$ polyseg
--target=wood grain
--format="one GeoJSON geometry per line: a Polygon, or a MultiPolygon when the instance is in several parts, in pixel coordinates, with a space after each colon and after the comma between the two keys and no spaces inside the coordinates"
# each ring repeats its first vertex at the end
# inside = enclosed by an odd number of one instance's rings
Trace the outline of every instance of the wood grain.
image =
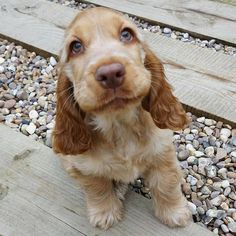
{"type": "MultiPolygon", "coordinates": [[[[206,115],[215,119],[220,119],[234,126],[236,125],[236,57],[227,55],[204,48],[201,48],[194,45],[188,44],[159,35],[144,31],[141,31],[145,36],[147,42],[158,57],[165,63],[165,67],[167,78],[175,89],[174,93],[186,107],[189,110],[200,115],[206,115]]],[[[61,5],[41,0],[12,0],[8,2],[0,0],[0,9],[6,9],[1,11],[0,18],[0,35],[9,37],[28,46],[31,50],[35,50],[40,53],[49,55],[52,54],[57,55],[60,50],[63,39],[63,30],[78,12],[78,11],[61,5]]]]}
{"type": "Polygon", "coordinates": [[[170,229],[156,220],[153,214],[151,201],[133,192],[128,194],[125,204],[125,219],[114,227],[107,231],[102,231],[91,227],[87,220],[86,211],[86,207],[83,194],[73,181],[62,169],[58,159],[51,149],[29,138],[18,132],[14,131],[10,128],[0,124],[0,191],[7,188],[8,189],[4,197],[0,199],[0,235],[9,236],[7,235],[16,236],[22,235],[27,236],[46,236],[101,235],[130,236],[143,235],[148,236],[155,235],[164,236],[168,235],[179,236],[187,235],[198,236],[214,236],[211,232],[193,223],[187,227],[182,229],[170,229]],[[25,157],[17,160],[13,157],[27,150],[31,151],[25,157]]]}
{"type": "Polygon", "coordinates": [[[170,26],[190,33],[196,36],[219,39],[219,40],[236,45],[236,8],[235,4],[226,4],[218,1],[204,0],[187,0],[189,1],[182,0],[178,1],[168,0],[120,0],[118,5],[116,0],[89,0],[88,2],[108,7],[149,20],[156,22],[162,25],[170,26]]]}

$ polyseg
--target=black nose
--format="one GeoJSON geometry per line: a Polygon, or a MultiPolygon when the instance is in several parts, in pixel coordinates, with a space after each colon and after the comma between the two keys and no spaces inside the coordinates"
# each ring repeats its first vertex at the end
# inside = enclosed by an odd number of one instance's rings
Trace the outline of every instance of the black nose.
{"type": "Polygon", "coordinates": [[[105,65],[104,65],[98,68],[96,72],[95,78],[102,86],[103,87],[107,89],[110,88],[110,89],[114,89],[122,85],[123,81],[124,81],[125,69],[123,65],[119,63],[111,63],[113,64],[105,65]]]}

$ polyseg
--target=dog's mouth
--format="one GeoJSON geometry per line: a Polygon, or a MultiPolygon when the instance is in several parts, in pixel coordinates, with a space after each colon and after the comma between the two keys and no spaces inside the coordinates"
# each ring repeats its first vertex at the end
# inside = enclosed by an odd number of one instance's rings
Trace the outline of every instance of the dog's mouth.
{"type": "Polygon", "coordinates": [[[141,99],[141,97],[114,97],[111,99],[107,100],[100,104],[99,105],[95,110],[95,112],[103,111],[108,109],[113,110],[113,109],[116,110],[125,108],[127,105],[134,104],[140,101],[141,99]]]}

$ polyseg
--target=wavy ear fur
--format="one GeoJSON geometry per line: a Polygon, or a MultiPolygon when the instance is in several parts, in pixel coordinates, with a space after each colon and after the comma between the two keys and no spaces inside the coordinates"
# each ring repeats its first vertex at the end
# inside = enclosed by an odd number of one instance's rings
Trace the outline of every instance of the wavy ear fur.
{"type": "Polygon", "coordinates": [[[174,130],[178,130],[184,127],[188,122],[186,114],[181,104],[178,100],[173,94],[170,84],[166,81],[164,73],[164,69],[162,64],[160,61],[148,47],[144,46],[145,53],[146,55],[144,64],[145,64],[146,69],[150,71],[152,76],[151,87],[148,95],[144,98],[143,102],[143,106],[151,115],[156,125],[160,128],[164,129],[166,128],[174,130]]]}
{"type": "Polygon", "coordinates": [[[78,104],[75,102],[73,94],[73,85],[65,75],[61,71],[61,73],[58,79],[57,90],[57,110],[55,127],[53,133],[53,150],[57,153],[61,153],[67,155],[67,154],[74,155],[82,153],[88,150],[91,146],[91,136],[87,126],[83,120],[85,115],[81,110],[78,104]]]}

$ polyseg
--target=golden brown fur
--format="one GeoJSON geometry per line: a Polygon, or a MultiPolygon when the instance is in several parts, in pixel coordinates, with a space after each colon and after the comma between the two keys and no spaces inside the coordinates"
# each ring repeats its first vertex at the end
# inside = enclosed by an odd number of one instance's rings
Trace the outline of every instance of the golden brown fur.
{"type": "Polygon", "coordinates": [[[177,130],[183,127],[188,121],[181,105],[172,93],[171,88],[165,78],[162,64],[143,41],[142,37],[133,23],[120,14],[104,8],[94,8],[85,11],[77,16],[66,30],[64,46],[61,53],[60,68],[57,91],[57,110],[56,123],[53,135],[53,147],[55,152],[59,153],[65,169],[77,180],[86,193],[89,221],[95,226],[105,229],[122,219],[123,207],[122,201],[127,188],[127,184],[140,176],[144,176],[151,189],[154,205],[155,214],[161,221],[172,227],[186,225],[190,218],[190,213],[186,206],[186,201],[181,192],[180,185],[181,176],[172,142],[172,130],[177,130]],[[95,75],[98,68],[113,63],[119,63],[125,66],[125,76],[123,84],[115,89],[104,89],[95,79],[95,75]],[[83,51],[75,55],[71,53],[71,42],[78,39],[82,42],[83,51]],[[128,28],[132,34],[132,38],[128,43],[120,40],[121,31],[128,28]]]}

